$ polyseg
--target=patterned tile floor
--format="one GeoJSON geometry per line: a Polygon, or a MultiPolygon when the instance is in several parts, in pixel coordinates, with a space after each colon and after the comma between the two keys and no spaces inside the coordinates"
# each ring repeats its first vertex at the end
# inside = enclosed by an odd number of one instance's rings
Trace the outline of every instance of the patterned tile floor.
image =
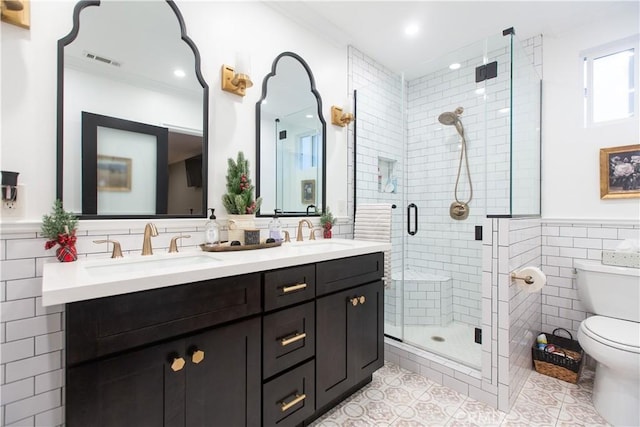
{"type": "Polygon", "coordinates": [[[523,387],[517,400],[509,413],[505,413],[434,382],[424,377],[387,362],[384,367],[374,374],[372,382],[313,423],[312,427],[326,427],[347,426],[352,427],[387,426],[392,427],[451,426],[511,426],[515,427],[544,426],[609,426],[595,411],[591,402],[593,383],[593,372],[585,370],[578,384],[574,385],[533,371],[523,387]]]}

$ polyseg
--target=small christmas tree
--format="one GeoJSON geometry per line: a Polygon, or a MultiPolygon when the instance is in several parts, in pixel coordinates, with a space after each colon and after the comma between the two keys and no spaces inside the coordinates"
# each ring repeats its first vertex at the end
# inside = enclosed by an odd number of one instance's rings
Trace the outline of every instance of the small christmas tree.
{"type": "Polygon", "coordinates": [[[260,208],[261,198],[254,199],[254,188],[249,177],[249,162],[246,160],[242,151],[239,151],[235,162],[232,158],[228,158],[228,172],[226,177],[227,185],[226,183],[227,193],[222,196],[223,205],[229,214],[253,214],[260,208]]]}
{"type": "Polygon", "coordinates": [[[61,245],[56,251],[56,255],[60,261],[68,262],[77,260],[77,252],[75,247],[76,239],[76,228],[78,220],[74,214],[67,212],[63,209],[61,200],[56,199],[54,203],[51,215],[43,215],[41,230],[43,235],[49,240],[45,243],[45,249],[50,249],[57,245],[61,245]]]}

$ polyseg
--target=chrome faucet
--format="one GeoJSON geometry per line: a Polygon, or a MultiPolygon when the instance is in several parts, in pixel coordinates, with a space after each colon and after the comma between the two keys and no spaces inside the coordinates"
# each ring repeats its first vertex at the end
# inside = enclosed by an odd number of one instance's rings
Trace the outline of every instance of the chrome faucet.
{"type": "Polygon", "coordinates": [[[303,224],[306,224],[312,231],[313,233],[313,226],[309,220],[307,219],[303,219],[299,221],[299,222],[297,230],[297,234],[296,241],[303,241],[302,228],[303,224]]]}
{"type": "Polygon", "coordinates": [[[144,234],[142,252],[142,256],[148,255],[152,255],[153,253],[151,241],[151,237],[155,237],[159,235],[156,226],[152,223],[147,223],[145,227],[144,234]]]}

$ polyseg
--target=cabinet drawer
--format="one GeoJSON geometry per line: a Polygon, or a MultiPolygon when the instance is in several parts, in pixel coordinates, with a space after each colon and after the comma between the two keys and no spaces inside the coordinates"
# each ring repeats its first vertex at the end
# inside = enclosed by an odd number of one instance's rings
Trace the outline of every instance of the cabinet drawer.
{"type": "Polygon", "coordinates": [[[327,261],[318,263],[316,268],[317,278],[317,295],[321,295],[378,280],[383,276],[384,266],[384,260],[383,253],[373,253],[364,255],[327,261]]]}
{"type": "Polygon", "coordinates": [[[144,345],[248,316],[260,312],[260,273],[203,281],[194,283],[68,304],[66,314],[67,342],[67,364],[71,365],[105,355],[144,345]]]}
{"type": "Polygon", "coordinates": [[[315,294],[315,265],[312,264],[277,270],[264,273],[264,281],[265,311],[281,308],[314,298],[315,294]]]}
{"type": "Polygon", "coordinates": [[[263,378],[267,378],[308,358],[315,354],[315,305],[313,301],[302,305],[293,307],[268,315],[264,317],[263,326],[263,378]]]}
{"type": "Polygon", "coordinates": [[[270,381],[263,386],[263,426],[296,426],[313,414],[315,410],[314,360],[312,360],[270,381]]]}

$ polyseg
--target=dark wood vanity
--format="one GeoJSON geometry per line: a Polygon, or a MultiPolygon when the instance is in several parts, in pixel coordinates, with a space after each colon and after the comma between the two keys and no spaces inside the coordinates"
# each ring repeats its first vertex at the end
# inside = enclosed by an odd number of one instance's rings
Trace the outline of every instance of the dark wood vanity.
{"type": "Polygon", "coordinates": [[[66,422],[67,426],[287,426],[306,425],[371,380],[372,373],[383,365],[383,253],[374,253],[103,298],[66,304],[67,335],[66,422]]]}

